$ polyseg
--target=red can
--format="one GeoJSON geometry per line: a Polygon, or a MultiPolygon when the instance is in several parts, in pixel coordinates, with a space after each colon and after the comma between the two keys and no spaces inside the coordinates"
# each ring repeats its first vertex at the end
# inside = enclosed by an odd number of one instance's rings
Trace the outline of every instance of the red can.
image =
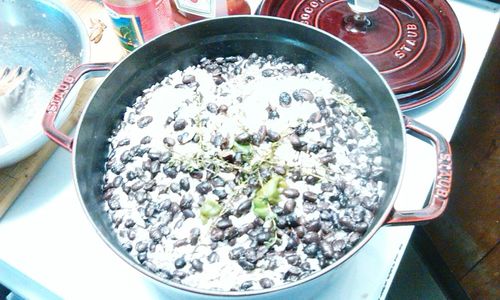
{"type": "Polygon", "coordinates": [[[103,3],[112,21],[116,33],[123,47],[129,51],[131,51],[153,38],[165,32],[174,27],[171,16],[170,4],[166,0],[104,0],[103,3]]]}

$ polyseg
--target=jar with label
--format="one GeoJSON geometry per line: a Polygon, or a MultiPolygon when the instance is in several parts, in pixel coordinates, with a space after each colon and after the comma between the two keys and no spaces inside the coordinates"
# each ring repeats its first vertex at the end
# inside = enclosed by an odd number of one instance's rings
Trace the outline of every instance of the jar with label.
{"type": "Polygon", "coordinates": [[[126,50],[131,51],[153,38],[173,28],[174,25],[170,7],[168,0],[104,0],[103,3],[110,17],[116,33],[119,39],[121,44],[126,50]]]}
{"type": "Polygon", "coordinates": [[[251,10],[249,5],[246,0],[169,0],[172,13],[172,17],[176,25],[183,25],[190,22],[200,20],[206,18],[213,18],[222,16],[233,15],[250,14],[251,10]]]}

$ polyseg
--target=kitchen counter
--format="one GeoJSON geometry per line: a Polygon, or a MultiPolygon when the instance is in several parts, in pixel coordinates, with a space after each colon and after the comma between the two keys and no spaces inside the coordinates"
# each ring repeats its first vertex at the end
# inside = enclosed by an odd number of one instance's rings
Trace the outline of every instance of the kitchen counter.
{"type": "MultiPolygon", "coordinates": [[[[63,149],[58,149],[19,197],[16,202],[0,221],[0,282],[20,296],[29,299],[125,299],[134,298],[141,299],[172,298],[171,294],[125,263],[106,246],[96,233],[80,205],[72,180],[71,155],[63,149]]],[[[465,1],[449,0],[457,15],[466,40],[467,54],[462,72],[453,88],[432,104],[407,114],[443,134],[447,139],[451,139],[500,18],[499,5],[481,1],[465,1]]],[[[321,299],[384,299],[388,291],[413,230],[412,226],[385,226],[354,256],[341,266],[343,273],[324,288],[321,299]]],[[[435,171],[436,162],[434,149],[425,143],[407,135],[407,159],[404,179],[397,201],[397,209],[414,209],[422,207],[428,194],[435,171]]]]}

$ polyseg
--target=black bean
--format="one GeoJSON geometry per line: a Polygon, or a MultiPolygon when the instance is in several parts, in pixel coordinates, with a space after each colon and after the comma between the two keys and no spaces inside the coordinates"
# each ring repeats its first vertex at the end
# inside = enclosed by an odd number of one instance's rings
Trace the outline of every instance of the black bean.
{"type": "Polygon", "coordinates": [[[293,188],[287,188],[282,192],[285,197],[293,199],[298,197],[300,194],[298,190],[293,188]]]}
{"type": "Polygon", "coordinates": [[[320,220],[316,219],[317,220],[312,220],[305,224],[305,228],[309,231],[311,231],[318,232],[321,228],[321,224],[320,220]]]}
{"type": "Polygon", "coordinates": [[[203,270],[203,264],[201,260],[199,259],[194,259],[191,263],[192,267],[195,271],[202,272],[203,270]]]}
{"type": "Polygon", "coordinates": [[[261,168],[259,171],[260,175],[262,179],[262,180],[267,181],[271,178],[272,175],[270,169],[268,168],[261,168]]]}
{"type": "Polygon", "coordinates": [[[250,142],[251,137],[248,133],[244,132],[235,137],[235,141],[240,144],[248,144],[249,140],[250,142]]]}
{"type": "Polygon", "coordinates": [[[297,218],[295,214],[290,214],[286,216],[286,220],[289,226],[294,227],[296,227],[300,224],[297,222],[297,218]]]}
{"type": "Polygon", "coordinates": [[[139,128],[143,128],[150,124],[152,122],[153,118],[152,116],[143,116],[145,117],[141,117],[138,121],[137,124],[139,128]]]}
{"type": "Polygon", "coordinates": [[[211,191],[212,189],[212,187],[210,183],[205,181],[203,182],[202,182],[196,186],[196,191],[201,194],[204,195],[211,191]]]}
{"type": "Polygon", "coordinates": [[[314,243],[310,243],[312,244],[307,245],[303,250],[306,255],[310,257],[315,257],[317,254],[319,250],[319,248],[318,244],[314,243]]]}
{"type": "Polygon", "coordinates": [[[305,177],[305,181],[307,184],[314,185],[319,181],[319,178],[315,176],[311,175],[308,175],[305,177]]]}
{"type": "Polygon", "coordinates": [[[121,162],[126,163],[132,160],[133,158],[131,152],[129,150],[125,150],[120,156],[120,160],[121,162]]]}
{"type": "Polygon", "coordinates": [[[272,207],[272,211],[277,215],[279,216],[283,216],[284,212],[285,213],[283,208],[281,206],[277,206],[277,205],[272,207]]]}
{"type": "Polygon", "coordinates": [[[294,150],[299,151],[303,151],[307,149],[307,143],[303,141],[301,141],[297,135],[293,134],[294,135],[290,135],[289,138],[291,144],[294,150]]]}
{"type": "Polygon", "coordinates": [[[161,152],[158,150],[151,150],[150,152],[149,150],[148,157],[152,160],[158,160],[160,158],[161,152]]]}
{"type": "Polygon", "coordinates": [[[179,204],[182,210],[183,209],[190,209],[192,206],[194,200],[192,195],[190,194],[184,194],[179,204]]]}
{"type": "Polygon", "coordinates": [[[207,104],[207,110],[212,113],[217,113],[218,109],[218,108],[217,104],[216,104],[212,102],[211,102],[207,104]]]}
{"type": "Polygon", "coordinates": [[[281,137],[280,134],[274,131],[270,130],[268,130],[267,133],[267,137],[268,141],[272,142],[276,142],[280,140],[281,137]]]}
{"type": "Polygon", "coordinates": [[[332,246],[329,242],[325,241],[321,241],[320,244],[320,248],[321,252],[325,258],[330,259],[334,257],[334,251],[332,246]]]}
{"type": "Polygon", "coordinates": [[[303,136],[309,129],[308,125],[306,123],[302,123],[295,127],[294,131],[297,136],[303,136]]]}
{"type": "Polygon", "coordinates": [[[226,114],[228,110],[228,106],[224,104],[223,104],[219,106],[217,113],[220,114],[226,114]]]}
{"type": "Polygon", "coordinates": [[[307,244],[316,243],[318,243],[320,239],[318,233],[313,231],[307,231],[302,239],[303,242],[307,244]]]}
{"type": "Polygon", "coordinates": [[[307,101],[310,102],[314,99],[314,95],[309,90],[305,89],[298,89],[300,90],[295,90],[292,95],[295,100],[303,102],[303,101],[307,101]]]}
{"type": "Polygon", "coordinates": [[[144,212],[145,217],[147,217],[148,218],[153,216],[157,211],[157,205],[153,203],[151,203],[147,205],[144,212]]]}
{"type": "Polygon", "coordinates": [[[314,101],[320,110],[321,109],[322,109],[326,107],[326,102],[324,98],[322,97],[316,97],[315,96],[314,101]]]}
{"type": "Polygon", "coordinates": [[[292,254],[288,256],[287,255],[286,259],[289,264],[293,266],[299,266],[301,264],[301,260],[298,254],[292,254]]]}
{"type": "Polygon", "coordinates": [[[245,200],[237,207],[236,211],[237,215],[241,216],[249,211],[252,205],[252,201],[250,200],[245,200]]]}
{"type": "Polygon", "coordinates": [[[161,232],[158,228],[155,228],[149,231],[149,236],[153,241],[157,242],[161,240],[162,236],[163,236],[161,232]]]}
{"type": "Polygon", "coordinates": [[[224,231],[224,239],[227,240],[231,240],[235,238],[239,235],[239,232],[237,228],[233,226],[232,226],[228,228],[224,231]]]}
{"type": "Polygon", "coordinates": [[[121,186],[123,182],[123,177],[121,176],[117,176],[113,179],[112,186],[116,188],[117,188],[121,186]]]}
{"type": "Polygon", "coordinates": [[[186,265],[186,261],[184,257],[179,257],[181,258],[176,259],[174,263],[175,268],[177,269],[181,269],[186,265]]]}
{"type": "Polygon", "coordinates": [[[226,182],[220,177],[218,176],[211,178],[210,183],[215,187],[221,187],[225,186],[226,182]]]}
{"type": "Polygon", "coordinates": [[[246,260],[245,258],[241,257],[238,259],[238,263],[239,265],[243,270],[250,271],[255,269],[255,264],[252,263],[246,260]]]}
{"type": "Polygon", "coordinates": [[[175,178],[177,176],[178,172],[176,168],[177,167],[169,167],[165,166],[163,169],[164,174],[169,177],[171,178],[175,178]]]}
{"type": "Polygon", "coordinates": [[[150,180],[144,183],[143,189],[146,191],[152,191],[156,186],[156,181],[153,179],[154,180],[150,180]]]}
{"type": "Polygon", "coordinates": [[[125,165],[119,162],[116,162],[111,165],[111,171],[116,174],[118,175],[119,174],[125,169],[125,165]]]}
{"type": "Polygon", "coordinates": [[[198,179],[202,179],[203,177],[203,172],[199,170],[194,170],[189,173],[192,178],[198,179]]]}
{"type": "Polygon", "coordinates": [[[316,202],[317,198],[318,198],[317,194],[314,193],[309,191],[307,191],[303,193],[303,199],[306,201],[312,202],[316,202]]]}
{"type": "Polygon", "coordinates": [[[286,175],[286,169],[284,167],[280,166],[275,166],[274,165],[273,170],[277,175],[281,175],[282,176],[286,175]]]}
{"type": "Polygon", "coordinates": [[[137,254],[137,258],[140,263],[142,263],[146,261],[147,259],[147,253],[145,252],[141,252],[137,254]]]}
{"type": "Polygon", "coordinates": [[[154,273],[156,273],[158,270],[157,266],[152,262],[148,260],[147,260],[143,263],[145,267],[154,273]]]}
{"type": "Polygon", "coordinates": [[[194,218],[195,217],[195,213],[190,209],[186,209],[182,211],[183,214],[186,219],[190,218],[194,218]]]}
{"type": "Polygon", "coordinates": [[[213,194],[217,196],[220,200],[225,199],[228,195],[226,191],[222,188],[218,188],[213,191],[213,194]]]}
{"type": "Polygon", "coordinates": [[[243,282],[240,286],[240,290],[245,291],[249,289],[253,286],[253,281],[247,281],[243,282]]]}
{"type": "Polygon", "coordinates": [[[211,230],[210,237],[213,242],[215,242],[222,241],[224,237],[224,231],[218,228],[214,228],[211,230]]]}
{"type": "Polygon", "coordinates": [[[181,145],[185,145],[186,144],[192,140],[192,138],[188,132],[183,132],[182,134],[178,135],[177,140],[181,145]]]}
{"type": "Polygon", "coordinates": [[[177,119],[174,123],[173,127],[175,131],[179,131],[185,129],[187,125],[187,121],[184,119],[177,119]]]}
{"type": "Polygon", "coordinates": [[[137,178],[138,174],[134,171],[128,171],[126,174],[126,178],[130,181],[135,180],[133,179],[137,178]]]}
{"type": "Polygon", "coordinates": [[[282,92],[279,97],[279,102],[282,106],[286,107],[290,105],[292,100],[291,95],[286,92],[282,92]]]}
{"type": "Polygon", "coordinates": [[[139,180],[135,181],[131,186],[131,190],[133,191],[137,191],[143,188],[145,183],[143,181],[139,180]]]}
{"type": "Polygon", "coordinates": [[[212,252],[208,255],[207,259],[209,263],[214,263],[218,261],[219,261],[219,256],[216,252],[212,252]]]}
{"type": "Polygon", "coordinates": [[[354,229],[356,232],[363,233],[367,230],[368,226],[368,224],[364,222],[359,222],[361,223],[356,223],[356,226],[355,224],[354,229]]]}
{"type": "Polygon", "coordinates": [[[187,273],[181,270],[175,269],[177,270],[174,270],[172,274],[174,277],[175,280],[175,277],[179,279],[184,279],[187,275],[187,273]]]}
{"type": "Polygon", "coordinates": [[[322,116],[320,112],[315,112],[311,114],[308,120],[308,122],[313,123],[318,123],[322,120],[322,116]]]}
{"type": "Polygon", "coordinates": [[[171,200],[167,199],[166,199],[162,201],[159,205],[158,209],[162,211],[165,211],[169,209],[172,203],[171,200]]]}
{"type": "Polygon", "coordinates": [[[256,239],[259,245],[265,245],[263,244],[271,238],[271,234],[268,232],[260,232],[256,237],[256,239]]]}
{"type": "Polygon", "coordinates": [[[254,228],[254,227],[253,223],[249,223],[242,225],[239,229],[238,227],[239,236],[241,236],[247,233],[254,228]]]}
{"type": "Polygon", "coordinates": [[[294,230],[298,238],[303,238],[306,233],[306,228],[304,226],[300,225],[294,228],[294,230]]]}
{"type": "Polygon", "coordinates": [[[272,110],[268,110],[268,119],[272,120],[275,119],[279,118],[280,116],[277,110],[270,109],[272,110]]]}
{"type": "Polygon", "coordinates": [[[123,216],[121,215],[115,214],[117,213],[112,213],[112,221],[114,224],[116,229],[123,221],[123,216]]]}
{"type": "MultiPolygon", "coordinates": [[[[115,189],[111,188],[107,190],[106,191],[103,195],[103,199],[105,200],[109,200],[114,194],[115,189]]],[[[123,186],[125,186],[124,184],[123,186]]]]}
{"type": "Polygon", "coordinates": [[[242,247],[238,247],[231,249],[228,254],[229,258],[229,259],[233,260],[237,260],[238,259],[244,254],[244,250],[246,250],[242,247]]]}
{"type": "MultiPolygon", "coordinates": [[[[181,247],[189,244],[189,243],[187,238],[183,238],[183,239],[176,240],[174,243],[174,247],[181,247]]],[[[177,224],[173,227],[175,228],[179,228],[181,226],[177,226],[177,224]]],[[[177,222],[177,223],[182,222],[182,219],[177,222]]]]}
{"type": "Polygon", "coordinates": [[[142,144],[149,144],[152,140],[153,139],[149,136],[146,136],[142,138],[140,142],[142,144]]]}
{"type": "Polygon", "coordinates": [[[321,147],[316,143],[312,143],[308,145],[308,151],[311,153],[315,154],[319,153],[321,147]]]}
{"type": "Polygon", "coordinates": [[[168,146],[170,147],[174,146],[176,141],[175,140],[175,139],[169,137],[165,137],[163,140],[163,143],[168,146]]]}
{"type": "Polygon", "coordinates": [[[133,228],[131,227],[135,226],[136,222],[132,219],[128,219],[124,222],[124,226],[127,228],[133,228]]]}
{"type": "Polygon", "coordinates": [[[117,143],[117,147],[128,145],[130,144],[130,140],[129,138],[125,138],[121,140],[117,143]]]}
{"type": "Polygon", "coordinates": [[[167,151],[163,152],[162,151],[159,157],[158,160],[160,163],[168,163],[166,162],[170,161],[171,157],[172,157],[172,153],[167,151]]]}
{"type": "Polygon", "coordinates": [[[214,83],[217,85],[219,85],[223,83],[224,82],[225,82],[224,78],[222,76],[218,75],[217,76],[213,76],[214,83]]]}
{"type": "Polygon", "coordinates": [[[252,263],[256,263],[258,259],[257,257],[257,253],[255,249],[253,248],[246,248],[244,252],[244,256],[247,261],[252,263]]]}
{"type": "Polygon", "coordinates": [[[183,76],[182,81],[185,84],[187,84],[195,82],[196,79],[194,75],[193,75],[188,74],[183,76]]]}
{"type": "Polygon", "coordinates": [[[221,229],[224,230],[232,226],[232,223],[230,219],[226,218],[221,218],[223,219],[218,220],[216,224],[216,228],[217,227],[221,229]]]}
{"type": "Polygon", "coordinates": [[[269,77],[273,76],[274,72],[272,69],[266,69],[262,71],[262,76],[265,77],[269,77]]]}
{"type": "Polygon", "coordinates": [[[332,243],[332,245],[333,251],[338,252],[342,251],[345,248],[346,244],[344,240],[337,240],[332,243]]]}
{"type": "Polygon", "coordinates": [[[270,288],[273,286],[274,286],[274,282],[271,279],[267,278],[263,278],[259,280],[259,285],[260,283],[261,287],[265,289],[270,288]]]}
{"type": "Polygon", "coordinates": [[[135,246],[136,251],[140,253],[143,252],[147,251],[148,247],[148,243],[147,243],[143,241],[139,241],[135,246]]]}
{"type": "Polygon", "coordinates": [[[107,201],[108,205],[111,210],[117,210],[121,208],[120,201],[119,202],[119,197],[118,195],[114,195],[107,201]]]}
{"type": "Polygon", "coordinates": [[[133,229],[129,229],[127,232],[127,236],[129,239],[130,240],[134,240],[136,237],[136,231],[133,229]]]}
{"type": "Polygon", "coordinates": [[[159,161],[154,161],[152,162],[151,163],[150,170],[151,174],[155,175],[159,173],[161,169],[161,165],[159,161]]]}

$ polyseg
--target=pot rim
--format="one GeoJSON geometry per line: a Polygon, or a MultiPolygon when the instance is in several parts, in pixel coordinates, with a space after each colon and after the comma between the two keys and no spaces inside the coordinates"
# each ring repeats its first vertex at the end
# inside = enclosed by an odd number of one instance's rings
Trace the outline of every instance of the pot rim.
{"type": "Polygon", "coordinates": [[[73,183],[77,191],[79,200],[87,217],[100,237],[112,251],[136,270],[157,282],[182,291],[204,296],[229,297],[236,297],[255,296],[274,293],[296,287],[326,274],[341,265],[359,251],[375,234],[384,224],[391,212],[402,184],[402,180],[405,169],[406,161],[406,137],[403,116],[395,96],[387,82],[374,66],[361,54],[351,46],[340,39],[320,29],[293,21],[281,18],[269,16],[251,15],[240,15],[236,16],[227,16],[214,19],[206,19],[190,23],[176,28],[149,41],[135,50],[126,57],[120,60],[106,76],[94,91],[84,108],[75,130],[72,158],[72,171],[73,183]],[[402,147],[403,151],[401,159],[401,170],[392,197],[388,203],[387,207],[376,223],[372,223],[371,230],[363,234],[359,242],[338,260],[334,262],[326,268],[316,271],[304,278],[297,281],[275,286],[265,289],[246,291],[222,291],[201,289],[173,282],[174,281],[164,279],[140,265],[128,255],[122,253],[104,236],[93,220],[86,207],[78,183],[77,185],[76,162],[78,137],[82,123],[83,118],[95,96],[107,78],[111,77],[118,67],[137,52],[151,43],[165,35],[189,27],[211,22],[223,22],[227,19],[247,19],[249,18],[268,19],[274,22],[280,22],[292,24],[295,26],[304,26],[325,36],[325,38],[333,38],[353,52],[366,63],[366,66],[373,69],[388,91],[397,110],[397,116],[399,120],[402,136],[402,147]]]}

